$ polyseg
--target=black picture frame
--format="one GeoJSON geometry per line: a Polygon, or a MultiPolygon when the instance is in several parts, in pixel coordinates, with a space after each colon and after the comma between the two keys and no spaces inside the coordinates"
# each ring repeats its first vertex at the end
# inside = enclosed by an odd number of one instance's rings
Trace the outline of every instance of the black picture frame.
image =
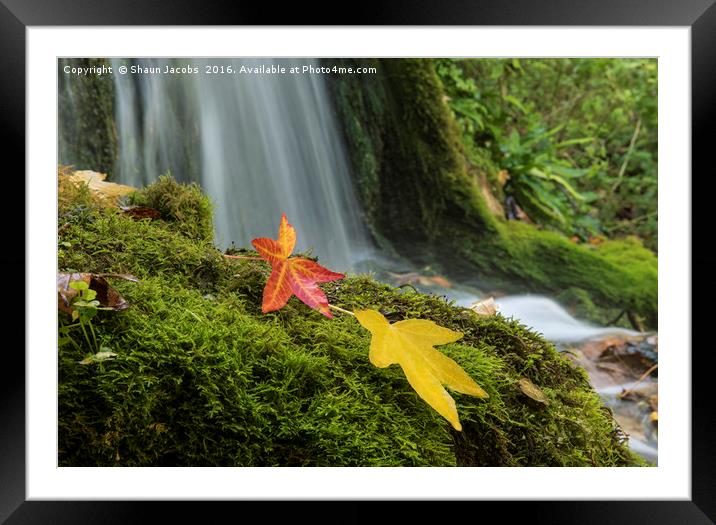
{"type": "MultiPolygon", "coordinates": [[[[422,0],[417,2],[395,1],[383,4],[367,1],[345,7],[351,16],[339,14],[336,3],[290,4],[279,9],[269,3],[213,0],[140,1],[136,0],[0,0],[0,130],[4,165],[6,206],[0,265],[4,276],[3,318],[6,322],[0,385],[0,523],[134,523],[147,521],[158,511],[166,522],[175,517],[207,519],[207,504],[143,502],[27,502],[25,496],[25,358],[18,344],[11,344],[13,322],[22,310],[31,316],[33,297],[26,297],[22,285],[33,277],[25,269],[25,234],[18,225],[16,203],[24,203],[25,143],[25,33],[27,26],[190,25],[343,25],[348,20],[355,25],[657,26],[683,26],[691,28],[692,76],[692,174],[692,210],[692,282],[697,282],[702,298],[714,295],[714,257],[709,254],[710,203],[714,178],[709,156],[716,139],[716,0],[492,0],[458,1],[450,5],[422,0]]],[[[716,442],[710,387],[714,368],[708,366],[709,344],[698,348],[692,339],[692,499],[687,501],[483,502],[452,503],[450,515],[461,514],[483,520],[485,510],[497,511],[502,518],[526,522],[602,524],[667,523],[701,524],[716,522],[716,458],[711,444],[716,442]]],[[[350,502],[339,509],[340,521],[361,522],[374,517],[378,502],[350,502]]],[[[322,504],[303,502],[291,509],[293,519],[306,515],[315,520],[335,521],[336,515],[322,504]]],[[[699,308],[691,293],[692,329],[709,326],[710,307],[699,308]]],[[[410,514],[425,513],[423,503],[403,504],[404,520],[410,514]]],[[[237,519],[250,516],[256,503],[244,502],[237,519]]]]}

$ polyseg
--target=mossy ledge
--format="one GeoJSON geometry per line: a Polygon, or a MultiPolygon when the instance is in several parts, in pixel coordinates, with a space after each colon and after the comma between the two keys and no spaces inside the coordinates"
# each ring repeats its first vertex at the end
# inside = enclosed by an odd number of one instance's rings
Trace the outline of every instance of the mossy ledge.
{"type": "Polygon", "coordinates": [[[615,240],[598,247],[576,244],[559,234],[514,221],[506,221],[491,212],[480,189],[483,179],[494,180],[498,170],[488,152],[475,145],[467,151],[461,139],[454,117],[445,101],[445,91],[430,59],[345,59],[341,65],[356,67],[375,67],[378,73],[369,75],[340,75],[330,84],[366,219],[379,243],[416,263],[426,265],[459,280],[496,287],[508,293],[527,292],[548,293],[560,298],[577,301],[581,313],[602,322],[625,310],[640,316],[648,328],[657,328],[657,257],[634,239],[615,240]]]}
{"type": "Polygon", "coordinates": [[[630,451],[609,412],[589,386],[585,372],[573,366],[541,337],[502,315],[481,318],[440,298],[385,286],[366,276],[352,276],[324,287],[332,303],[345,308],[377,308],[393,321],[404,318],[425,318],[466,334],[460,342],[439,348],[458,362],[491,395],[486,401],[454,393],[464,431],[457,432],[415,394],[397,365],[381,370],[368,363],[369,334],[350,316],[338,315],[331,321],[294,299],[277,313],[261,314],[261,296],[270,268],[261,261],[225,259],[206,237],[185,233],[203,231],[208,211],[204,197],[191,188],[162,181],[140,192],[140,200],[170,187],[185,211],[194,206],[199,213],[183,213],[185,224],[176,224],[177,210],[158,219],[137,221],[112,208],[93,206],[87,192],[63,192],[60,209],[59,264],[60,271],[132,273],[142,282],[112,281],[132,306],[123,312],[101,311],[92,321],[99,345],[117,354],[115,359],[87,365],[77,363],[97,351],[78,331],[72,334],[78,346],[67,344],[59,347],[59,466],[621,466],[644,464],[630,451]],[[524,376],[540,387],[549,399],[548,405],[531,403],[515,385],[524,376]]]}

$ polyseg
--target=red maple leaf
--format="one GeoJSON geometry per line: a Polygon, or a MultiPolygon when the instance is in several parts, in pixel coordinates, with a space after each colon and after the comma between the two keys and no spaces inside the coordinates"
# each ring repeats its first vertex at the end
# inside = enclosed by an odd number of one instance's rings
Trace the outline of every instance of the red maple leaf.
{"type": "Polygon", "coordinates": [[[294,228],[288,221],[284,213],[279,228],[278,239],[258,238],[252,240],[252,244],[258,252],[260,256],[271,264],[272,272],[264,289],[263,295],[262,312],[266,313],[277,310],[284,306],[293,294],[307,305],[317,310],[327,317],[332,318],[327,299],[323,291],[318,287],[317,283],[328,282],[344,278],[343,274],[333,272],[313,261],[305,258],[298,257],[288,258],[295,247],[296,233],[294,228]]]}

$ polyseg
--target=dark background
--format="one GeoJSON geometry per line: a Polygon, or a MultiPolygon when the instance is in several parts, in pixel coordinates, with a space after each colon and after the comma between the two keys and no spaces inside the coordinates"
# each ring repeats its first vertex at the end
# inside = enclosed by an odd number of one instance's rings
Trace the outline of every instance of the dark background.
{"type": "Polygon", "coordinates": [[[5,331],[0,383],[0,523],[136,523],[183,518],[198,522],[213,521],[225,510],[230,520],[247,520],[253,515],[272,520],[287,512],[287,518],[326,522],[361,523],[389,516],[385,510],[400,510],[402,522],[437,511],[441,521],[498,519],[528,523],[635,524],[708,524],[716,520],[716,466],[714,416],[709,344],[692,343],[692,414],[700,414],[692,429],[692,501],[675,502],[451,502],[428,506],[425,502],[399,503],[397,509],[378,502],[209,503],[183,502],[25,502],[25,397],[23,336],[9,330],[23,311],[30,315],[33,298],[25,296],[24,283],[33,277],[25,273],[25,231],[19,225],[25,197],[24,180],[25,116],[25,27],[41,25],[322,25],[517,25],[690,26],[692,31],[692,278],[698,285],[701,308],[692,293],[692,325],[693,337],[702,334],[712,310],[702,299],[714,295],[716,256],[711,254],[708,229],[713,222],[710,211],[714,180],[710,153],[716,140],[716,7],[713,0],[542,0],[461,0],[450,3],[430,1],[359,2],[353,5],[323,2],[286,4],[279,7],[267,2],[204,0],[145,1],[89,0],[0,0],[0,143],[3,151],[4,193],[3,247],[0,253],[0,270],[4,276],[2,305],[5,331]]]}

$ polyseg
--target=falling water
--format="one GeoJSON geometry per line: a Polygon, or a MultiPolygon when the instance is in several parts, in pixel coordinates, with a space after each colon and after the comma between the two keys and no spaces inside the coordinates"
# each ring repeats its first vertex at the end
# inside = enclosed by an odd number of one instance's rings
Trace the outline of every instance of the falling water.
{"type": "Polygon", "coordinates": [[[257,67],[318,65],[311,59],[112,59],[114,72],[123,64],[163,70],[167,66],[188,66],[198,68],[198,74],[137,73],[115,74],[117,124],[120,150],[116,181],[138,186],[148,183],[169,170],[179,181],[197,181],[215,204],[216,243],[227,247],[232,241],[241,247],[248,247],[251,239],[264,236],[275,238],[281,214],[285,212],[289,220],[297,228],[299,250],[309,251],[337,269],[349,269],[368,247],[358,203],[352,188],[340,131],[332,113],[324,78],[314,74],[238,74],[205,74],[206,65],[231,66],[237,72],[241,66],[257,67]]]}

